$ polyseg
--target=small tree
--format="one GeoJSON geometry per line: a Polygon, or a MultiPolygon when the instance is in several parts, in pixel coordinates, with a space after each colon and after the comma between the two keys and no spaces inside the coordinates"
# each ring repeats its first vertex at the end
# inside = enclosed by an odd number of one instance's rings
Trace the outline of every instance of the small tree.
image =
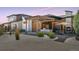
{"type": "Polygon", "coordinates": [[[78,38],[79,34],[79,9],[77,13],[74,17],[73,22],[73,26],[75,33],[78,38]]]}

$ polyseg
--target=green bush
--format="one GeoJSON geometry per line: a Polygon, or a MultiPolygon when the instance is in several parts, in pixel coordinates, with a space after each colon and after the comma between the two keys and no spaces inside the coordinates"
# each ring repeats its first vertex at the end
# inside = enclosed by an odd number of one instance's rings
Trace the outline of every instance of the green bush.
{"type": "Polygon", "coordinates": [[[55,33],[51,32],[47,32],[49,33],[47,34],[49,37],[50,38],[54,38],[55,37],[55,33]]]}
{"type": "Polygon", "coordinates": [[[42,32],[38,32],[37,35],[39,37],[44,37],[44,33],[42,32]]]}
{"type": "Polygon", "coordinates": [[[0,36],[3,35],[4,31],[4,28],[0,27],[0,36]]]}

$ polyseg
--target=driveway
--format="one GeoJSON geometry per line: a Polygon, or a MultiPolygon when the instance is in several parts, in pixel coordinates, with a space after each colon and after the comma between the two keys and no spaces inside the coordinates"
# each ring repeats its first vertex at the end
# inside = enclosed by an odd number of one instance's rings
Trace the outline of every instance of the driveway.
{"type": "Polygon", "coordinates": [[[15,35],[10,35],[6,34],[0,37],[0,51],[73,51],[71,50],[75,51],[79,50],[79,46],[78,48],[79,43],[78,45],[75,46],[70,44],[65,43],[57,42],[52,39],[47,39],[49,38],[45,39],[47,38],[40,38],[36,36],[28,35],[21,34],[20,36],[20,40],[15,40],[15,35]]]}

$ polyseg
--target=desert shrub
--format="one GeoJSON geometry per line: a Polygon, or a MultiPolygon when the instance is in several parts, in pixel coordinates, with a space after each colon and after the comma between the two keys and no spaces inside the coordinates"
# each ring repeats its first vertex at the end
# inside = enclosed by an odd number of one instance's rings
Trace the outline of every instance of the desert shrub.
{"type": "Polygon", "coordinates": [[[50,37],[48,38],[54,38],[55,37],[55,33],[53,32],[48,32],[48,34],[46,34],[50,37]]]}
{"type": "Polygon", "coordinates": [[[4,28],[0,27],[0,36],[3,35],[4,31],[4,28]]]}
{"type": "Polygon", "coordinates": [[[44,33],[42,32],[37,32],[37,36],[40,37],[44,37],[44,33]]]}

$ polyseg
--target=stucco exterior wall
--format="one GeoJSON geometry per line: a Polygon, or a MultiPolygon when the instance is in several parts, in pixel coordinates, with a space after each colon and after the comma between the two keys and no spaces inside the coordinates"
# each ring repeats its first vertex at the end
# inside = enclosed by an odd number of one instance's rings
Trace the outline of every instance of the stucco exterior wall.
{"type": "Polygon", "coordinates": [[[15,28],[15,24],[17,27],[17,29],[18,27],[20,31],[22,28],[22,22],[20,21],[17,22],[12,22],[11,25],[11,29],[14,30],[15,28]]]}
{"type": "Polygon", "coordinates": [[[72,18],[71,17],[69,18],[65,18],[65,22],[69,24],[66,25],[66,27],[71,27],[72,23],[72,18]]]}
{"type": "Polygon", "coordinates": [[[16,16],[10,16],[12,17],[8,17],[8,20],[9,22],[14,21],[16,20],[16,16]]]}

